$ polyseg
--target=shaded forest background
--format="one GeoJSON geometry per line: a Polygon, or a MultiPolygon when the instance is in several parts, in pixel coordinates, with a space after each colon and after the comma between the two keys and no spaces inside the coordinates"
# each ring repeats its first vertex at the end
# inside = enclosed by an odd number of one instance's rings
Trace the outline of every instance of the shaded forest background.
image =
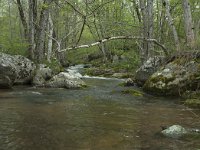
{"type": "Polygon", "coordinates": [[[175,51],[192,50],[198,50],[200,46],[200,4],[199,0],[0,0],[0,52],[12,54],[18,54],[26,56],[38,63],[51,63],[53,62],[60,63],[65,66],[70,62],[75,63],[80,63],[93,54],[93,58],[98,54],[102,56],[101,62],[113,62],[116,55],[119,59],[124,56],[128,58],[129,65],[136,66],[150,57],[156,55],[161,55],[170,54],[175,51]],[[111,40],[113,36],[115,40],[111,40]]]}

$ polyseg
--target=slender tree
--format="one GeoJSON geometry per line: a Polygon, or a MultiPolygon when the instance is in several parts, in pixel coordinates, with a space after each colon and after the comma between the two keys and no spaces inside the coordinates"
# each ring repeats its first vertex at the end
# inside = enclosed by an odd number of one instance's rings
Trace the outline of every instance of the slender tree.
{"type": "Polygon", "coordinates": [[[22,0],[17,0],[17,4],[20,16],[21,21],[24,29],[24,36],[27,41],[28,38],[28,28],[27,21],[25,16],[23,7],[21,1],[22,0]]]}
{"type": "Polygon", "coordinates": [[[189,47],[194,48],[195,44],[195,40],[194,29],[192,18],[190,4],[188,0],[182,0],[183,7],[184,13],[184,21],[185,31],[187,43],[189,47]]]}
{"type": "Polygon", "coordinates": [[[178,34],[175,26],[174,23],[173,19],[170,12],[170,4],[169,0],[164,0],[163,3],[163,4],[166,8],[166,15],[168,22],[169,25],[172,30],[175,43],[176,49],[178,52],[180,50],[180,46],[178,34]]]}

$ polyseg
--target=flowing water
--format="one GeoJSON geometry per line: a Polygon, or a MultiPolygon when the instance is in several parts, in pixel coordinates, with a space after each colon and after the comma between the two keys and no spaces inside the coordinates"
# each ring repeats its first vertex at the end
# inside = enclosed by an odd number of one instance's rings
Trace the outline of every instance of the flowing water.
{"type": "Polygon", "coordinates": [[[84,89],[75,90],[63,89],[36,89],[29,87],[21,87],[17,86],[10,90],[0,90],[0,150],[180,150],[196,150],[200,149],[200,138],[198,135],[194,136],[188,136],[178,139],[173,139],[164,137],[160,134],[161,126],[169,126],[174,124],[178,124],[188,128],[200,128],[200,111],[196,110],[191,110],[181,105],[178,99],[160,98],[147,95],[141,96],[136,96],[124,94],[120,91],[130,88],[119,86],[122,80],[112,79],[85,78],[85,82],[90,86],[84,89]]]}

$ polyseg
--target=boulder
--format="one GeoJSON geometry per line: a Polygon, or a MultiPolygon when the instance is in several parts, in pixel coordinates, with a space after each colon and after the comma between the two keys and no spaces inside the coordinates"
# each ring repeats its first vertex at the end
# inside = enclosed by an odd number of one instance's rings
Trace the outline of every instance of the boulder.
{"type": "Polygon", "coordinates": [[[188,133],[188,131],[183,127],[179,125],[173,125],[171,126],[166,129],[161,131],[162,134],[167,137],[174,138],[178,138],[188,133]]]}
{"type": "Polygon", "coordinates": [[[11,88],[14,83],[15,79],[17,78],[17,74],[15,66],[12,62],[11,64],[12,58],[10,57],[11,56],[3,53],[0,53],[0,88],[11,88]]]}
{"type": "Polygon", "coordinates": [[[198,88],[200,81],[200,65],[198,61],[198,59],[190,59],[186,60],[185,58],[177,58],[163,67],[161,68],[151,76],[145,84],[143,88],[146,92],[148,92],[152,94],[160,95],[177,96],[178,96],[183,93],[187,90],[194,90],[198,88]]]}
{"type": "Polygon", "coordinates": [[[30,83],[33,77],[34,73],[34,71],[36,67],[33,62],[23,56],[17,55],[12,56],[7,54],[1,53],[0,54],[0,88],[8,88],[12,87],[13,84],[25,84],[30,83]]]}
{"type": "Polygon", "coordinates": [[[46,81],[50,79],[50,77],[51,79],[53,75],[53,71],[47,66],[43,64],[39,64],[35,72],[35,75],[33,79],[32,84],[36,86],[44,86],[46,81]]]}
{"type": "Polygon", "coordinates": [[[135,77],[136,84],[139,86],[143,86],[144,84],[152,74],[156,72],[161,65],[162,63],[163,58],[162,57],[154,56],[156,57],[152,57],[147,60],[136,72],[135,77]]]}
{"type": "Polygon", "coordinates": [[[86,86],[85,82],[83,81],[79,78],[70,74],[65,72],[63,72],[59,73],[58,75],[56,75],[48,81],[47,81],[45,85],[46,87],[59,88],[68,88],[66,89],[80,88],[86,86]]]}
{"type": "Polygon", "coordinates": [[[135,86],[135,81],[133,79],[129,78],[125,80],[124,83],[125,86],[135,86]]]}
{"type": "Polygon", "coordinates": [[[36,70],[36,65],[30,60],[25,57],[24,57],[20,55],[14,55],[13,58],[13,62],[11,63],[14,63],[16,68],[17,76],[17,78],[15,80],[15,84],[24,84],[31,83],[32,80],[34,76],[35,68],[36,70]]]}

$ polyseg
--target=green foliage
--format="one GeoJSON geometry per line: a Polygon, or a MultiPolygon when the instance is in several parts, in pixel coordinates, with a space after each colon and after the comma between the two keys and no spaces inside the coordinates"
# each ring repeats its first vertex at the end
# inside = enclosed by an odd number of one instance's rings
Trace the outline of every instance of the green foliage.
{"type": "Polygon", "coordinates": [[[87,56],[90,54],[98,52],[98,49],[94,47],[92,47],[90,48],[80,49],[76,50],[72,50],[68,52],[67,52],[66,56],[67,54],[67,60],[72,64],[84,64],[87,60],[87,56]]]}
{"type": "Polygon", "coordinates": [[[2,52],[10,54],[17,54],[26,56],[27,52],[27,48],[28,46],[27,42],[22,36],[23,34],[20,28],[19,27],[20,23],[18,18],[17,18],[13,16],[19,13],[14,9],[11,13],[10,11],[10,17],[9,15],[6,11],[6,7],[4,6],[2,6],[2,12],[4,12],[6,13],[2,13],[0,11],[0,52],[2,52]]]}
{"type": "Polygon", "coordinates": [[[48,5],[43,3],[42,5],[41,3],[41,8],[43,9],[47,9],[49,6],[48,5]]]}
{"type": "Polygon", "coordinates": [[[50,68],[51,68],[54,74],[58,74],[60,72],[64,71],[64,69],[61,65],[58,60],[54,58],[54,59],[51,60],[51,62],[49,62],[45,60],[43,63],[45,64],[50,68]]]}

